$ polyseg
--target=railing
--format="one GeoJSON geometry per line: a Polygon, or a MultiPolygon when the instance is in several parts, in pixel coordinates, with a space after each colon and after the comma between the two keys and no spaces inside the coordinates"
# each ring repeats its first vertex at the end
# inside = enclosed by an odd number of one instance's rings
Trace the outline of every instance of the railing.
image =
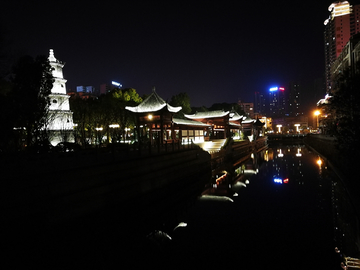
{"type": "Polygon", "coordinates": [[[287,142],[302,141],[307,136],[304,134],[268,134],[267,137],[269,142],[287,142]]]}
{"type": "Polygon", "coordinates": [[[152,144],[150,142],[144,143],[138,143],[131,145],[129,145],[128,149],[128,153],[131,152],[139,156],[149,155],[153,155],[171,152],[181,151],[189,149],[193,149],[200,148],[190,140],[188,144],[184,144],[179,140],[165,140],[162,145],[158,143],[152,144]]]}

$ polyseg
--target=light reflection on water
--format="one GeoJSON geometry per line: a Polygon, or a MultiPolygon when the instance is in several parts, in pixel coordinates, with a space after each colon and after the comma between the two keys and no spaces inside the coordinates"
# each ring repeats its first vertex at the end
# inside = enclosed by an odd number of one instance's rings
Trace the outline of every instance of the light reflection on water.
{"type": "Polygon", "coordinates": [[[338,208],[335,186],[338,181],[332,172],[328,170],[325,163],[318,164],[319,157],[303,146],[285,146],[265,150],[241,166],[237,181],[233,182],[227,180],[206,190],[194,206],[181,216],[188,226],[182,230],[180,239],[174,236],[174,241],[172,253],[167,255],[175,260],[192,265],[196,262],[203,266],[213,266],[220,262],[221,266],[230,266],[249,267],[243,269],[259,269],[263,267],[276,265],[278,269],[331,269],[325,267],[333,267],[337,259],[334,250],[335,246],[339,246],[347,252],[352,252],[354,240],[349,240],[356,232],[347,229],[339,230],[339,212],[333,213],[333,207],[338,208]],[[229,204],[220,202],[233,202],[229,204]]]}

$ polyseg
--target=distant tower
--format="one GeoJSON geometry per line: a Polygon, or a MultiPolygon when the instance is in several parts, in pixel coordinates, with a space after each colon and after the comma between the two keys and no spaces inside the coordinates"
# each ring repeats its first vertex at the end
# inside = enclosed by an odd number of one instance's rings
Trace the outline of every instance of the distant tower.
{"type": "Polygon", "coordinates": [[[62,70],[65,64],[66,63],[61,62],[55,58],[54,53],[52,49],[50,49],[50,53],[48,59],[52,68],[53,68],[52,74],[54,79],[53,87],[49,96],[50,98],[49,118],[48,121],[47,128],[50,132],[50,141],[53,146],[60,142],[74,142],[73,131],[73,118],[72,113],[70,110],[69,100],[70,96],[67,95],[66,88],[65,84],[67,80],[63,78],[63,74],[62,70]]]}
{"type": "Polygon", "coordinates": [[[264,94],[261,93],[256,91],[255,93],[254,100],[254,111],[256,115],[266,115],[266,99],[264,95],[264,94]]]}
{"type": "Polygon", "coordinates": [[[299,83],[295,82],[290,82],[289,85],[287,92],[287,103],[286,101],[287,107],[287,112],[291,117],[302,115],[303,113],[301,110],[301,88],[299,83]]]}
{"type": "Polygon", "coordinates": [[[285,95],[285,88],[276,86],[277,87],[272,87],[269,89],[268,104],[268,111],[267,116],[270,117],[275,118],[284,117],[285,115],[286,98],[285,95]]]}
{"type": "Polygon", "coordinates": [[[351,37],[360,32],[360,5],[351,6],[348,1],[339,1],[331,4],[328,9],[331,14],[328,19],[325,20],[324,24],[325,26],[324,35],[325,65],[326,92],[330,94],[332,89],[331,82],[331,76],[332,78],[331,69],[332,65],[339,56],[347,43],[351,37]]]}

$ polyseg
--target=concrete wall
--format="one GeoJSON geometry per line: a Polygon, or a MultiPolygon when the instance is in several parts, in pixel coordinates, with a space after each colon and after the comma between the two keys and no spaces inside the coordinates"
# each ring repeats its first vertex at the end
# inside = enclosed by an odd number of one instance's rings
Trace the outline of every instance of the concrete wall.
{"type": "Polygon", "coordinates": [[[185,190],[201,189],[211,177],[210,156],[207,152],[199,149],[189,149],[176,152],[156,155],[152,156],[99,164],[94,163],[90,165],[67,169],[64,163],[62,170],[38,170],[34,168],[30,171],[16,174],[5,179],[5,186],[1,192],[2,203],[1,208],[2,214],[1,218],[3,222],[11,222],[15,220],[24,220],[36,217],[44,222],[58,222],[91,214],[110,207],[115,208],[134,203],[141,207],[141,203],[147,205],[153,202],[163,200],[165,204],[171,193],[173,198],[181,194],[185,194],[185,190]]]}

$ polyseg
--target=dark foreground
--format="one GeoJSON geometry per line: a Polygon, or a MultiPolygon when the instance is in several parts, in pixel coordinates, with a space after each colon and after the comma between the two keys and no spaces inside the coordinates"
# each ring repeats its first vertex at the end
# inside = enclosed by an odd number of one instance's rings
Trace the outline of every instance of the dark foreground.
{"type": "Polygon", "coordinates": [[[153,267],[159,269],[184,269],[188,267],[202,269],[224,269],[228,268],[247,269],[341,269],[338,255],[333,251],[337,245],[347,256],[356,256],[353,245],[354,230],[348,229],[353,219],[351,209],[344,213],[337,213],[336,196],[342,195],[338,188],[338,179],[323,163],[320,167],[316,162],[319,157],[305,148],[278,148],[268,149],[266,160],[256,159],[248,161],[246,168],[250,170],[228,189],[229,182],[206,193],[212,195],[195,198],[192,194],[180,205],[170,203],[179,195],[175,192],[170,193],[167,202],[155,202],[150,205],[143,205],[140,199],[124,204],[122,208],[108,209],[94,216],[51,226],[41,222],[42,217],[27,221],[19,221],[16,226],[6,227],[5,240],[7,269],[14,269],[35,267],[41,269],[141,269],[153,267]],[[181,222],[187,223],[181,226],[173,230],[181,222]],[[258,173],[252,174],[256,168],[258,173]]]}

